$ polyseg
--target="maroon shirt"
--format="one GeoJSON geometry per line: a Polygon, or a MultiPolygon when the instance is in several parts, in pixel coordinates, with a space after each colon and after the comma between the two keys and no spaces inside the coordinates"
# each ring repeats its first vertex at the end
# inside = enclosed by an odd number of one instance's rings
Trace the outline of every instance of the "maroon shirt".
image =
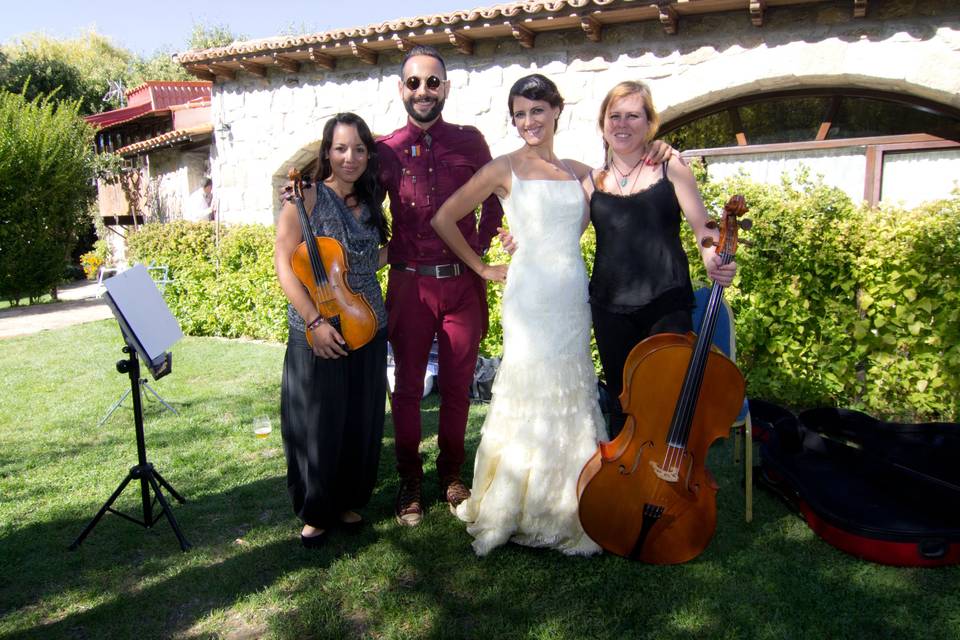
{"type": "MultiPolygon", "coordinates": [[[[484,165],[491,160],[489,149],[481,133],[474,127],[448,124],[440,118],[425,131],[408,120],[407,125],[376,141],[380,160],[380,182],[389,197],[392,220],[392,235],[389,245],[389,261],[413,264],[443,264],[460,261],[430,226],[430,221],[442,204],[484,165]]],[[[493,195],[483,203],[478,231],[474,212],[458,221],[458,226],[470,246],[480,255],[488,247],[502,221],[503,212],[497,196],[493,195]]]]}

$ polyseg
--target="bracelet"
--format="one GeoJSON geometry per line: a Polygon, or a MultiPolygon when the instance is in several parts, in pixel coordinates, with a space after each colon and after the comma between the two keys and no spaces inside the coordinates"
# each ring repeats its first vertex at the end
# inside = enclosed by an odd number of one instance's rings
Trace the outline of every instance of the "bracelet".
{"type": "Polygon", "coordinates": [[[322,324],[325,320],[322,315],[318,315],[315,319],[306,326],[306,328],[308,331],[312,330],[322,324]]]}

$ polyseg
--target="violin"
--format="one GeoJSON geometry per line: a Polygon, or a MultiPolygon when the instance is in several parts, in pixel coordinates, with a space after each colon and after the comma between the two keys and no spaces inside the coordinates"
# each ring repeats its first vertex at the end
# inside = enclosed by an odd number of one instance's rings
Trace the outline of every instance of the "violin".
{"type": "MultiPolygon", "coordinates": [[[[623,429],[611,442],[601,443],[582,471],[578,481],[579,515],[584,531],[605,550],[621,556],[654,564],[679,564],[695,558],[707,547],[716,529],[716,495],[719,487],[705,465],[708,448],[718,439],[726,436],[743,404],[746,382],[736,365],[711,343],[718,315],[722,310],[723,287],[714,283],[699,332],[682,335],[667,333],[650,336],[632,349],[624,365],[623,390],[619,398],[627,418],[623,429]]],[[[747,209],[743,196],[734,196],[725,204],[717,253],[726,265],[733,259],[738,243],[737,229],[750,227],[750,220],[736,221],[747,209]]],[[[712,246],[713,238],[705,238],[702,245],[712,246]]],[[[717,228],[712,220],[707,227],[717,228]]]]}
{"type": "MultiPolygon", "coordinates": [[[[314,235],[304,206],[303,195],[304,182],[298,169],[291,169],[288,176],[292,183],[292,201],[296,205],[304,240],[295,249],[290,260],[293,271],[306,289],[318,313],[344,337],[348,351],[358,349],[372,340],[377,330],[377,320],[373,309],[365,298],[351,289],[347,280],[348,264],[346,253],[342,244],[334,238],[314,235]]],[[[312,349],[313,343],[312,331],[306,330],[306,338],[312,349]]]]}

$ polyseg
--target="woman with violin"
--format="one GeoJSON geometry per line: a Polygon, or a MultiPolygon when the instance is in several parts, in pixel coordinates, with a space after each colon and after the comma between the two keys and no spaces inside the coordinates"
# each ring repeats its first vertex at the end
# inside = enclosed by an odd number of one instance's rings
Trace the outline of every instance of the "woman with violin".
{"type": "Polygon", "coordinates": [[[687,257],[680,240],[680,225],[684,218],[694,231],[708,275],[715,283],[728,287],[736,272],[736,262],[722,264],[714,246],[703,247],[703,238],[717,239],[717,232],[707,227],[708,218],[692,172],[676,155],[663,164],[654,165],[643,161],[660,123],[648,86],[641,82],[625,81],[610,89],[601,104],[598,121],[603,137],[605,164],[594,170],[583,184],[590,204],[590,217],[596,232],[596,258],[590,282],[590,298],[593,326],[605,379],[612,398],[609,436],[616,437],[626,420],[617,398],[622,392],[624,363],[633,347],[648,336],[660,333],[684,334],[692,330],[693,295],[687,257]]]}
{"type": "Polygon", "coordinates": [[[387,225],[380,203],[376,146],[365,121],[351,113],[339,113],[324,125],[315,190],[297,193],[283,207],[277,221],[274,268],[287,299],[289,336],[284,362],[281,395],[281,425],[287,464],[287,483],[294,511],[304,524],[300,541],[308,548],[320,546],[331,526],[356,531],[365,522],[357,512],[369,501],[376,479],[384,420],[386,391],[386,315],[376,273],[386,262],[387,225]],[[350,305],[368,310],[371,339],[364,344],[349,344],[347,323],[350,305]],[[309,261],[302,246],[306,232],[322,251],[331,237],[342,245],[347,264],[328,263],[328,254],[320,261],[316,251],[309,261]],[[332,294],[352,289],[358,302],[344,302],[338,310],[332,294]],[[338,285],[334,277],[346,273],[346,280],[338,285]]]}

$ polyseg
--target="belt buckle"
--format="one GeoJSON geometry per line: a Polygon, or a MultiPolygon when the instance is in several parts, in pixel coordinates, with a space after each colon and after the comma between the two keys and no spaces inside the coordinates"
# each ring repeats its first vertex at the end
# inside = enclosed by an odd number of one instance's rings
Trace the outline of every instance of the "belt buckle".
{"type": "Polygon", "coordinates": [[[438,279],[443,279],[453,277],[460,275],[460,265],[456,262],[451,264],[439,265],[433,265],[434,273],[434,277],[438,279]],[[448,274],[442,274],[441,269],[449,269],[452,271],[448,274]]]}

